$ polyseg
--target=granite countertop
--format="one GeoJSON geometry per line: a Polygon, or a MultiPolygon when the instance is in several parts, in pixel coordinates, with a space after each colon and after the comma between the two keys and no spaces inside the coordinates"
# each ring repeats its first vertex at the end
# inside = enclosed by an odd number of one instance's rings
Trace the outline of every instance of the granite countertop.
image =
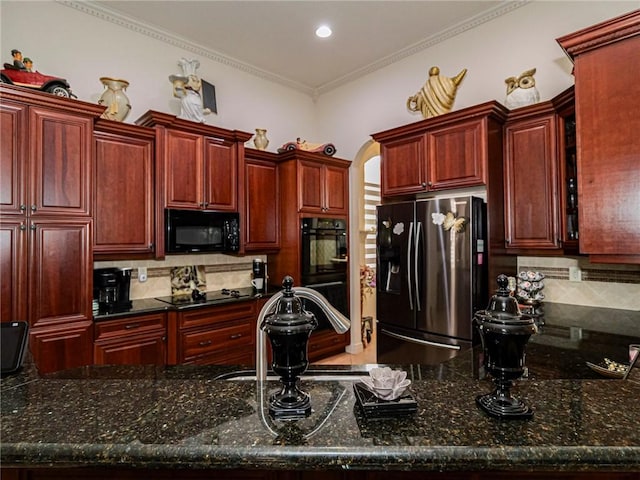
{"type": "MultiPolygon", "coordinates": [[[[602,379],[589,370],[552,370],[549,365],[601,356],[602,345],[621,361],[629,340],[638,337],[583,328],[578,335],[573,324],[562,325],[560,310],[551,313],[538,338],[532,338],[527,350],[528,377],[517,381],[512,392],[535,410],[533,420],[500,421],[487,416],[475,406],[475,396],[493,391],[491,380],[474,378],[470,373],[478,357],[474,349],[442,365],[405,365],[419,409],[415,415],[386,419],[367,419],[357,407],[352,380],[302,380],[302,388],[311,395],[313,411],[310,417],[296,421],[273,421],[265,411],[265,398],[278,387],[278,382],[226,381],[219,377],[235,368],[231,366],[92,366],[39,377],[28,365],[21,373],[1,380],[1,465],[6,466],[66,467],[70,466],[209,469],[228,468],[301,470],[316,469],[343,469],[451,471],[613,471],[640,472],[639,381],[602,379]]],[[[321,368],[362,375],[366,366],[321,368]]],[[[638,313],[633,311],[632,321],[636,322],[638,313]]]]}

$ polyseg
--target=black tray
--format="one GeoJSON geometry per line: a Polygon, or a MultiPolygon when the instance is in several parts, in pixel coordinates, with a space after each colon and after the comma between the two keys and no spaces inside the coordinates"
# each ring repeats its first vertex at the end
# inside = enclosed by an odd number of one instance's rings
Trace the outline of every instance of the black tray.
{"type": "Polygon", "coordinates": [[[1,375],[4,376],[16,372],[21,368],[27,340],[28,326],[27,322],[20,321],[18,322],[4,322],[0,323],[1,329],[0,333],[1,351],[1,375]]]}
{"type": "Polygon", "coordinates": [[[393,400],[382,400],[377,397],[362,383],[355,383],[353,386],[356,398],[356,403],[361,409],[366,418],[390,418],[394,417],[414,414],[417,410],[417,401],[408,389],[400,398],[393,400]]]}

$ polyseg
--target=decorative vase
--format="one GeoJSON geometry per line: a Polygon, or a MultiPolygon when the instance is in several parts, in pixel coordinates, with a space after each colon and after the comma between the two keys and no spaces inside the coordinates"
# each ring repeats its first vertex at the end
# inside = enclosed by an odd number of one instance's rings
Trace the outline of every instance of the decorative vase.
{"type": "Polygon", "coordinates": [[[124,92],[129,85],[128,81],[120,79],[116,79],[108,77],[101,77],[100,80],[106,88],[97,103],[108,107],[101,116],[101,118],[117,121],[123,121],[131,110],[131,106],[128,98],[124,92]]]}
{"type": "Polygon", "coordinates": [[[261,150],[265,150],[269,144],[269,140],[266,136],[266,129],[255,128],[256,133],[253,142],[256,149],[261,150]]]}

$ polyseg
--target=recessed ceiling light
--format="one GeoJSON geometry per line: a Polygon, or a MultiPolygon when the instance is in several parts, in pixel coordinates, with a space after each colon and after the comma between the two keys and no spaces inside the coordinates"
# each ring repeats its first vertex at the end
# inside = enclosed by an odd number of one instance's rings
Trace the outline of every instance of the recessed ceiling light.
{"type": "Polygon", "coordinates": [[[316,35],[321,38],[325,38],[331,36],[332,32],[332,31],[328,26],[324,25],[323,25],[319,27],[318,27],[315,32],[316,35]]]}

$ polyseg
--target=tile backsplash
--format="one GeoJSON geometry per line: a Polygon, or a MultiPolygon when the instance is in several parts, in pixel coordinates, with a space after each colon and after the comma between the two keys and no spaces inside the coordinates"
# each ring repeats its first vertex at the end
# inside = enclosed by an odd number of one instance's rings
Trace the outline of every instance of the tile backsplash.
{"type": "Polygon", "coordinates": [[[119,267],[132,267],[132,275],[130,295],[132,299],[168,296],[172,294],[171,283],[171,272],[174,267],[193,265],[199,265],[204,266],[206,281],[206,289],[210,291],[219,290],[223,288],[236,288],[251,287],[252,271],[252,262],[254,258],[260,258],[265,262],[267,257],[262,255],[239,257],[221,254],[202,254],[200,255],[181,255],[169,256],[164,260],[160,261],[146,260],[133,260],[103,261],[94,263],[94,268],[119,267]],[[147,280],[143,282],[138,281],[138,271],[140,267],[147,267],[147,280]]]}
{"type": "Polygon", "coordinates": [[[545,302],[561,303],[588,306],[640,311],[640,265],[592,264],[584,257],[518,257],[518,272],[525,270],[539,271],[545,275],[544,286],[545,302]],[[570,281],[569,271],[571,267],[578,267],[581,272],[581,281],[570,281]]]}

